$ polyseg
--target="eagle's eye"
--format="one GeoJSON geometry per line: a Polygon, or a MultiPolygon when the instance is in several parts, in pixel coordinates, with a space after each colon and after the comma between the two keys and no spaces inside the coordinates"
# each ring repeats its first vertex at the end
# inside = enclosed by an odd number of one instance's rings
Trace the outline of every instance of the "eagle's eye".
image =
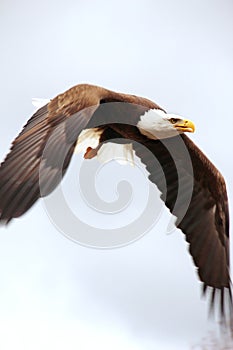
{"type": "Polygon", "coordinates": [[[178,118],[170,118],[169,121],[173,124],[177,123],[180,119],[178,118]]]}

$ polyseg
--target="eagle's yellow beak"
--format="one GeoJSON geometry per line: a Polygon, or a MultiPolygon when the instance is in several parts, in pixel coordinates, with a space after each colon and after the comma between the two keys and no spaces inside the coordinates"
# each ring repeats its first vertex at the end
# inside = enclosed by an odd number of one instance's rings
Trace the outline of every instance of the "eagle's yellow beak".
{"type": "Polygon", "coordinates": [[[178,122],[173,126],[180,132],[192,132],[192,134],[195,130],[195,126],[193,122],[189,120],[183,120],[178,122]]]}

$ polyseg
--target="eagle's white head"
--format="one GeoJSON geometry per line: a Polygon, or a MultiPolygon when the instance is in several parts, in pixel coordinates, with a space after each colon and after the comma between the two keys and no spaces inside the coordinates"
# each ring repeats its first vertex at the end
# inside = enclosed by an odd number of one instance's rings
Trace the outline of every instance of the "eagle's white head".
{"type": "Polygon", "coordinates": [[[185,119],[178,115],[174,114],[168,114],[163,111],[159,109],[151,109],[140,117],[140,121],[138,122],[137,126],[142,134],[147,136],[148,138],[155,139],[162,139],[172,137],[184,132],[194,132],[195,128],[194,123],[189,120],[185,119]]]}

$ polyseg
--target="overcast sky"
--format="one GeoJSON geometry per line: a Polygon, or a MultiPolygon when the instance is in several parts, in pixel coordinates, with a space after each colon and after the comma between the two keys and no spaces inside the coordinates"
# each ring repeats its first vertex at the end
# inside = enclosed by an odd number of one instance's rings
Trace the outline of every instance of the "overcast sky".
{"type": "MultiPolygon", "coordinates": [[[[233,63],[233,4],[231,0],[213,0],[97,1],[56,1],[0,0],[0,84],[1,108],[0,155],[2,160],[8,150],[11,142],[33,112],[32,97],[51,98],[75,84],[86,82],[106,87],[118,91],[140,95],[152,99],[168,111],[182,115],[194,121],[196,126],[196,133],[191,137],[216,165],[225,177],[229,191],[230,211],[232,215],[233,191],[232,163],[233,63]]],[[[153,349],[185,350],[199,344],[213,325],[207,321],[207,302],[201,298],[200,285],[182,233],[178,230],[170,235],[165,234],[169,216],[168,212],[164,210],[158,223],[139,240],[122,248],[110,250],[100,250],[84,247],[68,239],[57,230],[48,217],[41,200],[22,218],[14,221],[7,229],[1,228],[0,239],[0,349],[52,349],[130,349],[134,350],[153,349]]],[[[110,220],[115,225],[124,223],[143,210],[143,195],[148,189],[148,184],[140,169],[111,164],[100,170],[97,191],[104,200],[114,200],[116,196],[114,181],[119,182],[121,177],[131,183],[135,194],[124,215],[108,218],[90,209],[77,190],[77,197],[80,213],[98,227],[107,226],[110,220]]],[[[82,161],[81,156],[76,156],[64,182],[64,190],[69,199],[69,180],[78,171],[77,160],[82,161]]]]}

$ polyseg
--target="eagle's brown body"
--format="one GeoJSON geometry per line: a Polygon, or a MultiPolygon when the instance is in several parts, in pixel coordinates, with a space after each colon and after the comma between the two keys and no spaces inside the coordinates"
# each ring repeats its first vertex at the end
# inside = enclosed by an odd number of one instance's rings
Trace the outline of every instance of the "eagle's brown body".
{"type": "Polygon", "coordinates": [[[145,164],[148,171],[150,180],[156,184],[162,193],[162,198],[167,206],[177,218],[177,226],[182,229],[190,246],[190,252],[197,267],[200,279],[203,283],[204,291],[209,286],[212,290],[212,300],[215,300],[215,291],[220,291],[221,309],[224,314],[224,305],[226,294],[231,301],[231,287],[229,271],[229,225],[228,204],[225,183],[223,177],[215,167],[190,139],[184,134],[169,138],[164,141],[150,139],[141,133],[137,127],[138,120],[142,114],[151,109],[162,109],[158,105],[147,99],[131,95],[116,93],[103,88],[90,85],[83,84],[76,86],[52,99],[47,105],[39,109],[26,124],[23,130],[15,140],[9,153],[0,168],[0,221],[7,223],[13,218],[19,217],[28,210],[39,197],[47,195],[54,189],[61,180],[69,164],[79,135],[83,129],[97,127],[102,129],[99,148],[104,143],[112,140],[122,142],[132,142],[136,153],[145,164]],[[189,183],[193,185],[190,201],[187,208],[182,208],[182,201],[177,206],[178,186],[182,183],[184,200],[189,183]],[[160,173],[154,160],[157,159],[163,170],[166,182],[166,192],[160,173]],[[187,159],[182,144],[188,152],[191,162],[191,167],[187,166],[187,159]],[[177,163],[182,177],[179,183],[177,170],[177,163]],[[141,143],[145,148],[138,147],[141,143]],[[171,155],[169,150],[173,150],[171,155]]]}

